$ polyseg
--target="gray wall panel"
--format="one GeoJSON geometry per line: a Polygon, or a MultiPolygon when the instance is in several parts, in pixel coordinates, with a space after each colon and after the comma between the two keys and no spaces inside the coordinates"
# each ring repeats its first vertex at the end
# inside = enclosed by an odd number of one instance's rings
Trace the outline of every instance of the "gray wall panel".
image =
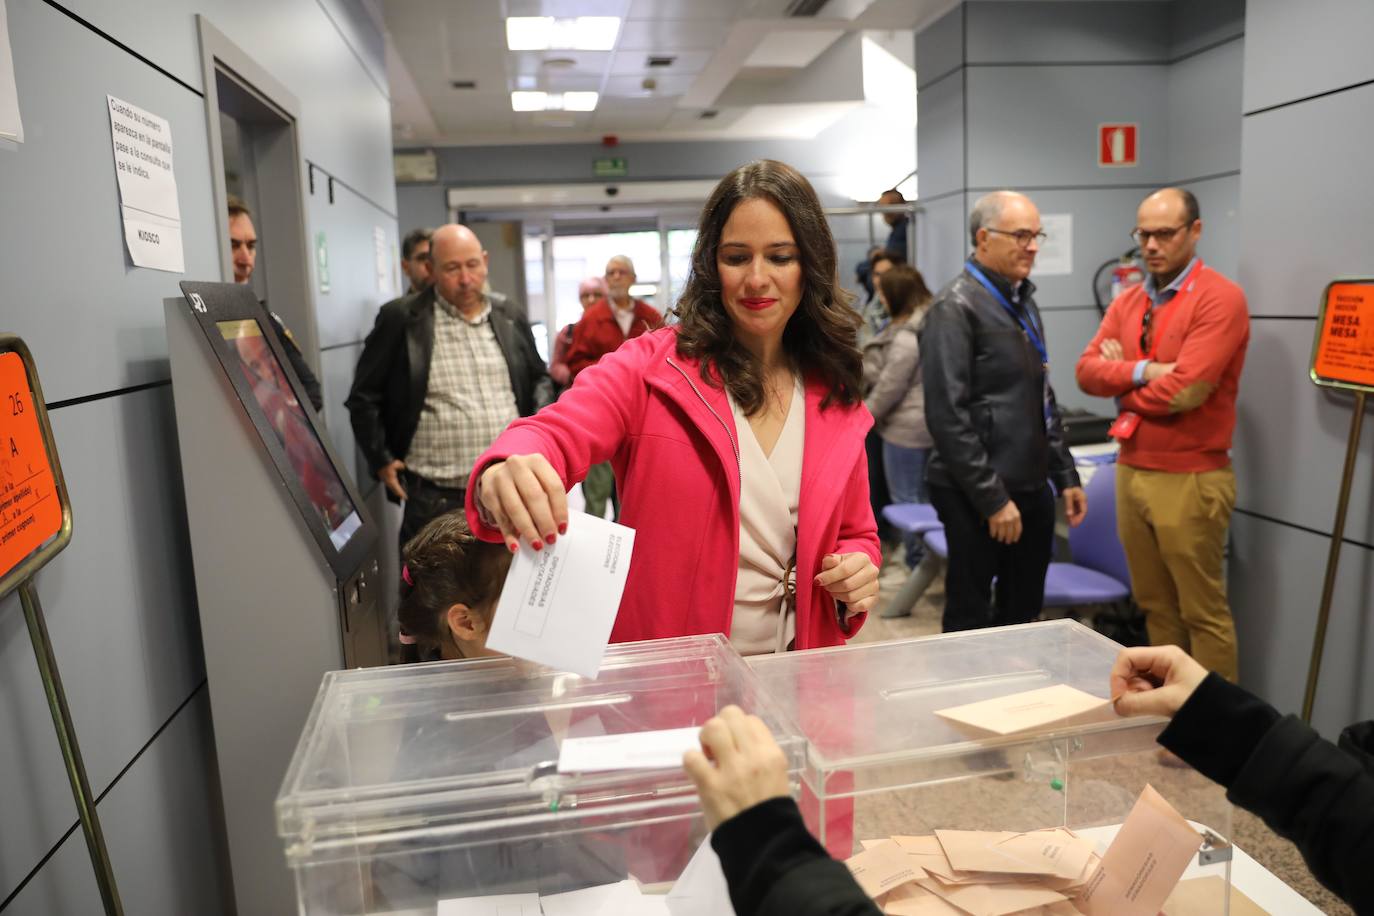
{"type": "Polygon", "coordinates": [[[1239,174],[1197,182],[1190,182],[1183,185],[1196,196],[1203,221],[1203,235],[1197,251],[1207,264],[1234,280],[1239,277],[1241,223],[1239,206],[1241,178],[1239,174]]]}
{"type": "MultiPolygon", "coordinates": [[[[1314,315],[1323,286],[1338,274],[1370,274],[1369,239],[1374,237],[1374,200],[1369,187],[1368,150],[1374,146],[1374,85],[1245,118],[1241,192],[1245,217],[1241,230],[1241,280],[1249,292],[1252,313],[1271,315],[1314,315]]],[[[1247,61],[1254,57],[1247,41],[1247,61]]]]}
{"type": "Polygon", "coordinates": [[[998,1],[967,3],[968,16],[968,64],[1040,62],[1059,63],[1088,62],[1161,62],[1169,58],[1170,38],[1169,5],[1156,2],[1116,2],[1108,3],[1052,2],[1027,3],[998,1]]]}
{"type": "Polygon", "coordinates": [[[1305,0],[1300,4],[1285,0],[1248,0],[1246,19],[1247,42],[1254,49],[1246,58],[1244,105],[1247,112],[1295,100],[1374,79],[1374,57],[1368,53],[1369,36],[1374,33],[1374,5],[1365,0],[1305,0]]]}
{"type": "Polygon", "coordinates": [[[0,274],[6,281],[0,324],[26,338],[44,375],[44,396],[54,401],[168,378],[160,298],[176,294],[181,275],[131,266],[124,244],[106,98],[108,92],[170,121],[188,277],[219,278],[218,243],[210,209],[209,160],[202,100],[38,0],[16,0],[7,6],[27,141],[12,152],[0,153],[0,274]]]}
{"type": "MultiPolygon", "coordinates": [[[[322,5],[314,0],[213,0],[203,4],[190,4],[183,0],[149,0],[134,5],[109,0],[69,0],[63,5],[191,86],[201,89],[200,54],[195,21],[197,12],[242,49],[298,99],[301,106],[301,154],[344,179],[392,213],[395,207],[390,165],[390,112],[386,80],[376,78],[359,61],[371,58],[371,52],[356,53],[322,5]]],[[[351,16],[337,15],[346,32],[362,35],[367,24],[351,16]]]]}
{"type": "Polygon", "coordinates": [[[917,81],[923,93],[928,84],[964,64],[964,5],[959,5],[938,20],[919,32],[915,41],[917,81]]]}
{"type": "Polygon", "coordinates": [[[958,274],[970,248],[967,241],[965,228],[967,218],[964,193],[957,194],[930,202],[922,202],[922,210],[917,217],[917,265],[931,290],[938,291],[958,274]]]}
{"type": "Polygon", "coordinates": [[[1184,0],[1171,4],[1171,52],[1175,58],[1192,53],[1244,33],[1245,24],[1246,0],[1184,0]]]}
{"type": "Polygon", "coordinates": [[[103,908],[82,834],[78,828],[71,833],[52,857],[4,910],[5,916],[70,916],[103,913],[103,908]]]}
{"type": "Polygon", "coordinates": [[[1168,69],[1168,173],[1175,180],[1212,175],[1239,169],[1242,122],[1241,96],[1244,46],[1242,41],[1233,41],[1183,60],[1168,69]]]}
{"type": "Polygon", "coordinates": [[[365,468],[361,453],[357,451],[347,409],[343,405],[353,381],[357,362],[363,348],[360,343],[335,347],[321,353],[321,381],[325,405],[324,414],[332,446],[350,471],[362,492],[366,492],[375,482],[370,469],[365,468]]]}
{"type": "Polygon", "coordinates": [[[60,409],[51,415],[73,506],[74,532],[70,547],[54,561],[43,594],[55,650],[62,661],[65,686],[93,787],[99,793],[204,676],[180,477],[170,385],[60,409]]]}
{"type": "Polygon", "coordinates": [[[402,237],[413,229],[423,227],[436,228],[448,221],[448,208],[444,189],[437,185],[416,185],[407,184],[396,186],[398,231],[402,237]]]}
{"type": "Polygon", "coordinates": [[[380,305],[399,295],[402,288],[399,272],[399,243],[396,220],[347,188],[336,184],[333,204],[323,184],[317,182],[315,193],[307,196],[306,203],[311,231],[311,252],[318,232],[326,233],[329,257],[330,292],[319,292],[318,275],[315,279],[316,321],[321,348],[358,341],[371,328],[380,305]],[[374,231],[380,227],[386,236],[384,289],[379,287],[374,231]]]}
{"type": "Polygon", "coordinates": [[[1167,177],[1167,111],[1165,103],[1165,68],[1149,66],[1044,66],[1022,71],[997,66],[966,69],[968,100],[968,186],[973,187],[1091,186],[1160,182],[1167,177]],[[1106,122],[1139,123],[1139,166],[1123,168],[1097,167],[1097,125],[1106,122]]]}
{"type": "MultiPolygon", "coordinates": [[[[1231,521],[1230,600],[1236,621],[1241,661],[1241,682],[1285,712],[1299,712],[1304,694],[1329,538],[1239,513],[1231,521]]],[[[1367,717],[1374,706],[1374,682],[1367,660],[1374,652],[1374,618],[1369,597],[1374,588],[1374,551],[1347,544],[1343,549],[1314,709],[1313,725],[1332,741],[1348,723],[1367,717]]]]}
{"type": "Polygon", "coordinates": [[[920,196],[927,198],[965,187],[964,162],[964,100],[966,71],[960,70],[918,94],[918,158],[921,163],[918,178],[920,196]]]}

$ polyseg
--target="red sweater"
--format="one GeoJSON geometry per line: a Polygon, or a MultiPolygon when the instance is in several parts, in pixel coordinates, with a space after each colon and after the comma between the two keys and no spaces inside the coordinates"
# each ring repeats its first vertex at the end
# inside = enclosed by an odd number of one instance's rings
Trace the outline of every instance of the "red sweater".
{"type": "Polygon", "coordinates": [[[574,380],[582,370],[595,363],[603,356],[618,349],[625,341],[662,326],[662,317],[659,312],[641,300],[633,300],[634,315],[628,335],[622,332],[609,302],[603,299],[587,309],[574,329],[573,341],[567,352],[566,362],[574,380]]]}
{"type": "Polygon", "coordinates": [[[1120,409],[1142,416],[1134,435],[1122,441],[1119,462],[1133,468],[1184,473],[1203,472],[1229,466],[1238,385],[1249,336],[1249,317],[1244,293],[1238,285],[1199,262],[1174,298],[1154,313],[1152,329],[1157,338],[1154,356],[1142,353],[1140,346],[1141,320],[1150,300],[1142,284],[1124,291],[1112,303],[1098,331],[1079,358],[1075,373],[1081,389],[1091,395],[1117,398],[1120,409]],[[1176,363],[1173,371],[1138,388],[1131,377],[1137,362],[1145,357],[1161,363],[1176,363]],[[1120,341],[1126,358],[1112,361],[1100,357],[1100,344],[1108,338],[1120,341]]]}

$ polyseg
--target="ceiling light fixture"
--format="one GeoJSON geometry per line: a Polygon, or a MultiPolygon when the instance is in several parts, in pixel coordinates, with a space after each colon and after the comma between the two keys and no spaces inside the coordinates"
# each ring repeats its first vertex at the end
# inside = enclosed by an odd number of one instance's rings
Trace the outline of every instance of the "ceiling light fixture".
{"type": "Polygon", "coordinates": [[[552,93],[541,91],[514,91],[510,93],[512,110],[519,112],[557,111],[586,112],[595,111],[599,100],[599,93],[586,91],[578,92],[552,93]]]}
{"type": "Polygon", "coordinates": [[[619,17],[582,16],[573,18],[558,19],[551,17],[509,17],[506,21],[507,44],[510,50],[573,50],[604,51],[613,50],[621,21],[619,17]]]}

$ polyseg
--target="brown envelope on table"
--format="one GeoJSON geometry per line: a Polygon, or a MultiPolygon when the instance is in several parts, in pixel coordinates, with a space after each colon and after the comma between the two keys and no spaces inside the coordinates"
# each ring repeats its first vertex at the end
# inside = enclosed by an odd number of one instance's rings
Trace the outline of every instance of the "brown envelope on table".
{"type": "MultiPolygon", "coordinates": [[[[1163,916],[1211,916],[1218,911],[1217,907],[1224,892],[1225,880],[1217,876],[1206,876],[1180,882],[1162,909],[1163,916]]],[[[1270,916],[1269,912],[1232,885],[1230,889],[1229,916],[1270,916]]]]}
{"type": "Polygon", "coordinates": [[[875,845],[848,859],[845,863],[862,889],[871,897],[878,897],[906,883],[925,877],[924,873],[896,843],[890,840],[875,845]]]}
{"type": "Polygon", "coordinates": [[[1026,875],[1040,875],[1074,880],[1081,876],[1096,847],[1093,842],[1079,838],[1066,829],[1054,828],[1023,833],[978,831],[955,831],[937,830],[936,834],[952,867],[956,870],[1026,875]]]}
{"type": "Polygon", "coordinates": [[[1109,720],[1117,717],[1111,700],[1097,697],[1067,685],[1060,684],[1049,687],[995,698],[936,711],[937,715],[959,724],[995,734],[1004,735],[1054,726],[1109,720]]]}
{"type": "Polygon", "coordinates": [[[939,896],[972,916],[1006,916],[1065,900],[1064,895],[1034,883],[969,884],[960,886],[949,886],[929,877],[916,882],[919,886],[939,896]]]}
{"type": "Polygon", "coordinates": [[[879,904],[885,916],[968,916],[965,912],[942,898],[914,884],[908,884],[894,890],[879,904]]]}
{"type": "Polygon", "coordinates": [[[1077,898],[1079,909],[1089,916],[1155,916],[1175,888],[1193,856],[1202,845],[1202,836],[1152,787],[1147,785],[1100,862],[1097,870],[1077,898]]]}
{"type": "Polygon", "coordinates": [[[1016,880],[1016,876],[1009,876],[982,874],[968,874],[955,870],[950,864],[938,839],[934,835],[916,836],[895,835],[891,838],[908,856],[913,863],[924,871],[936,877],[945,884],[956,885],[975,882],[988,883],[1016,880]]]}

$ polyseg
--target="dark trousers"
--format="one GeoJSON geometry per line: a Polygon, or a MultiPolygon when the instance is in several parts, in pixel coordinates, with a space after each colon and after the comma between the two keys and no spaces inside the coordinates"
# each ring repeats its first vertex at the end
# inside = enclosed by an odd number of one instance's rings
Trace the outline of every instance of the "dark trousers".
{"type": "Polygon", "coordinates": [[[895,544],[900,540],[898,535],[882,514],[882,509],[892,502],[888,487],[883,458],[883,441],[876,429],[870,429],[865,441],[865,447],[868,470],[870,500],[880,540],[886,544],[895,544]]]}
{"type": "Polygon", "coordinates": [[[401,548],[433,519],[450,511],[464,507],[465,489],[440,486],[408,470],[402,470],[400,479],[408,497],[403,506],[403,515],[399,539],[401,548]]]}
{"type": "Polygon", "coordinates": [[[1016,543],[1008,545],[997,542],[990,536],[988,523],[959,488],[929,485],[929,496],[945,529],[949,552],[946,573],[946,603],[942,624],[945,632],[1024,623],[1034,620],[1042,610],[1045,577],[1053,550],[1055,499],[1048,484],[1038,490],[1010,494],[1022,516],[1022,535],[1016,543]]]}

